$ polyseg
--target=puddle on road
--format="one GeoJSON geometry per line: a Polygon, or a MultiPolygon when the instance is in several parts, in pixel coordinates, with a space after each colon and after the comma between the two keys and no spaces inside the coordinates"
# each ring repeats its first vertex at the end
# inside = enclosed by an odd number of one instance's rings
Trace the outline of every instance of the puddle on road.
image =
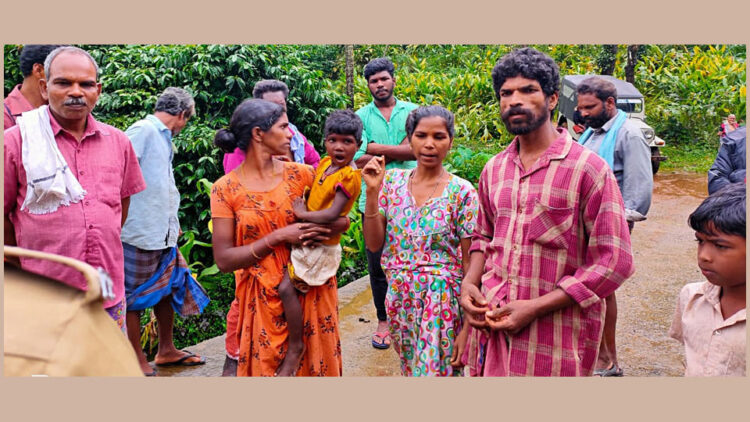
{"type": "Polygon", "coordinates": [[[683,196],[687,196],[700,198],[704,198],[708,195],[707,188],[707,175],[700,173],[670,173],[664,174],[658,173],[654,177],[654,194],[676,197],[683,196]]]}

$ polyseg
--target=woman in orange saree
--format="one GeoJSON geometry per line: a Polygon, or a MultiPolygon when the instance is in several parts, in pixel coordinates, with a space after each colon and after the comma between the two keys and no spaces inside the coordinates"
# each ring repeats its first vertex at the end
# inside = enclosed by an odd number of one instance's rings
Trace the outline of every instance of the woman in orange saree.
{"type": "MultiPolygon", "coordinates": [[[[305,188],[311,186],[314,174],[312,168],[306,165],[273,159],[288,149],[291,136],[286,115],[282,107],[264,100],[252,99],[241,103],[232,115],[229,128],[218,130],[213,143],[225,151],[232,151],[237,147],[247,152],[241,165],[214,183],[211,194],[214,259],[222,272],[236,271],[236,294],[240,307],[237,335],[240,346],[237,376],[273,376],[286,356],[288,329],[278,289],[291,253],[289,245],[323,241],[333,233],[343,232],[348,227],[348,219],[340,218],[329,228],[310,223],[296,223],[292,209],[292,200],[302,196],[305,188]]],[[[311,288],[306,294],[299,296],[304,323],[303,334],[305,348],[296,376],[340,376],[342,372],[341,350],[339,338],[336,283],[333,279],[324,285],[311,288]]]]}

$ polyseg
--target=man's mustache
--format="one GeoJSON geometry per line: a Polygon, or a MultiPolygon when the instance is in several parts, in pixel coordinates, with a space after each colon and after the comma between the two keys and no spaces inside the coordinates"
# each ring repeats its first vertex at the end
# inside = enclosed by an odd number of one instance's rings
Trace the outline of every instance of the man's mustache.
{"type": "Polygon", "coordinates": [[[515,106],[517,107],[512,107],[507,110],[500,116],[505,120],[506,120],[510,117],[516,115],[523,115],[527,117],[528,118],[532,118],[532,114],[530,110],[525,109],[519,106],[515,106]]]}
{"type": "Polygon", "coordinates": [[[71,98],[64,101],[63,105],[80,105],[85,106],[86,104],[85,100],[81,98],[71,98]]]}

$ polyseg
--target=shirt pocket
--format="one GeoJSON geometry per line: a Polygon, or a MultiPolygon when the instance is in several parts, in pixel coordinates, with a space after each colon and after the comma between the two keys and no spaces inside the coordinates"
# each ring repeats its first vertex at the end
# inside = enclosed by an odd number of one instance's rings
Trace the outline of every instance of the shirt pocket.
{"type": "Polygon", "coordinates": [[[123,181],[123,175],[120,168],[112,167],[101,167],[95,184],[96,194],[100,202],[114,209],[120,206],[122,201],[121,194],[121,189],[123,181]]]}
{"type": "Polygon", "coordinates": [[[559,249],[569,249],[572,243],[572,230],[574,214],[574,208],[557,208],[543,203],[537,199],[533,204],[533,208],[531,221],[528,227],[528,240],[548,248],[559,249]]]}

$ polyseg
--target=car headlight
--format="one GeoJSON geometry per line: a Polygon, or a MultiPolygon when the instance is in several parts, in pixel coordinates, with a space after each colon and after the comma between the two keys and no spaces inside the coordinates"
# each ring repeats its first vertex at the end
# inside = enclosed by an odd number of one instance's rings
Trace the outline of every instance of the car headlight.
{"type": "Polygon", "coordinates": [[[653,129],[649,128],[642,128],[642,132],[646,140],[650,141],[651,140],[655,137],[655,133],[653,129]]]}

